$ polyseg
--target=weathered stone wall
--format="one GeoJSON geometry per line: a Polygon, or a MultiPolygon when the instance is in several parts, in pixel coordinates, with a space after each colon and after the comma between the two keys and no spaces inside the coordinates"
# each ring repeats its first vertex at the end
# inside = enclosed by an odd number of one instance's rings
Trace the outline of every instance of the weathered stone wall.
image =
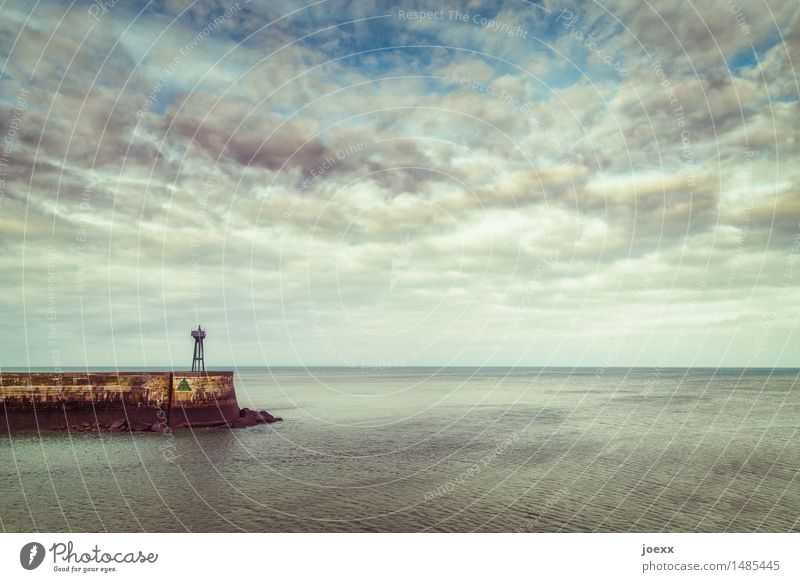
{"type": "Polygon", "coordinates": [[[86,423],[92,426],[109,425],[116,421],[125,420],[129,426],[162,424],[174,427],[223,423],[239,417],[239,410],[237,405],[232,372],[184,373],[161,372],[86,372],[38,373],[6,373],[0,374],[0,430],[56,430],[86,423]]]}
{"type": "Polygon", "coordinates": [[[183,426],[201,426],[218,423],[222,420],[231,420],[239,417],[239,410],[234,388],[232,372],[185,372],[173,374],[172,403],[170,417],[170,425],[177,428],[183,426]]]}

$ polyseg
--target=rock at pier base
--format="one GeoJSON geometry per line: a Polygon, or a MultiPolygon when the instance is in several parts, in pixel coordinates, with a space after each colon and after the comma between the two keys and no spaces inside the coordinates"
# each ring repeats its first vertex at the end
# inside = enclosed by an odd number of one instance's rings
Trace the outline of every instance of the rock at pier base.
{"type": "MultiPolygon", "coordinates": [[[[66,428],[56,428],[51,430],[66,430],[74,432],[143,432],[147,431],[154,432],[164,432],[167,423],[154,423],[138,420],[115,419],[109,425],[84,423],[66,428]]],[[[270,424],[282,421],[282,417],[275,417],[265,410],[255,411],[243,407],[239,412],[239,417],[231,421],[217,421],[204,423],[182,424],[173,428],[186,428],[190,426],[197,428],[213,427],[246,428],[262,424],[270,424]]]]}
{"type": "Polygon", "coordinates": [[[128,428],[132,431],[149,431],[152,425],[151,423],[133,420],[128,423],[128,428]]]}
{"type": "Polygon", "coordinates": [[[229,428],[245,428],[261,424],[270,424],[275,422],[282,421],[282,418],[272,416],[271,414],[264,410],[256,412],[246,408],[240,409],[239,418],[228,424],[229,428]]]}
{"type": "Polygon", "coordinates": [[[112,422],[109,426],[109,432],[118,432],[127,429],[127,421],[123,419],[119,419],[112,422]]]}

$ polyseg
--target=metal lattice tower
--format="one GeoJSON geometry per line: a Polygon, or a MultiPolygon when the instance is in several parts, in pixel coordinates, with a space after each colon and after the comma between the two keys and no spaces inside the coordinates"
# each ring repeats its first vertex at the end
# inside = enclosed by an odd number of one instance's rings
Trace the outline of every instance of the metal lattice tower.
{"type": "Polygon", "coordinates": [[[192,367],[192,371],[205,371],[204,362],[204,358],[203,341],[206,336],[206,332],[198,325],[197,330],[192,330],[191,335],[195,340],[193,360],[192,367]]]}

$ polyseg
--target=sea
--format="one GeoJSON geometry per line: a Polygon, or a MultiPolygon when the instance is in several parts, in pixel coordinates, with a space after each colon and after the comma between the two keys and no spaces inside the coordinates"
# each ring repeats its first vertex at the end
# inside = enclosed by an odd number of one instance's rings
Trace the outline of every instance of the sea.
{"type": "Polygon", "coordinates": [[[0,449],[0,531],[12,532],[800,532],[800,369],[444,368],[237,368],[235,380],[240,407],[270,411],[284,422],[236,430],[213,428],[176,430],[172,433],[60,433],[3,435],[0,449]]]}

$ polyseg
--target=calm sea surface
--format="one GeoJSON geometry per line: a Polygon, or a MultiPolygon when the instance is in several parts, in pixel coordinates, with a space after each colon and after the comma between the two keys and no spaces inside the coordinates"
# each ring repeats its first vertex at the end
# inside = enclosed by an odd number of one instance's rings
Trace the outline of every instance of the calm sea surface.
{"type": "Polygon", "coordinates": [[[183,430],[171,436],[156,434],[61,434],[4,436],[0,448],[0,530],[15,531],[800,531],[800,370],[659,370],[403,368],[385,370],[244,368],[237,371],[239,406],[268,410],[286,422],[236,431],[221,429],[183,430]]]}

